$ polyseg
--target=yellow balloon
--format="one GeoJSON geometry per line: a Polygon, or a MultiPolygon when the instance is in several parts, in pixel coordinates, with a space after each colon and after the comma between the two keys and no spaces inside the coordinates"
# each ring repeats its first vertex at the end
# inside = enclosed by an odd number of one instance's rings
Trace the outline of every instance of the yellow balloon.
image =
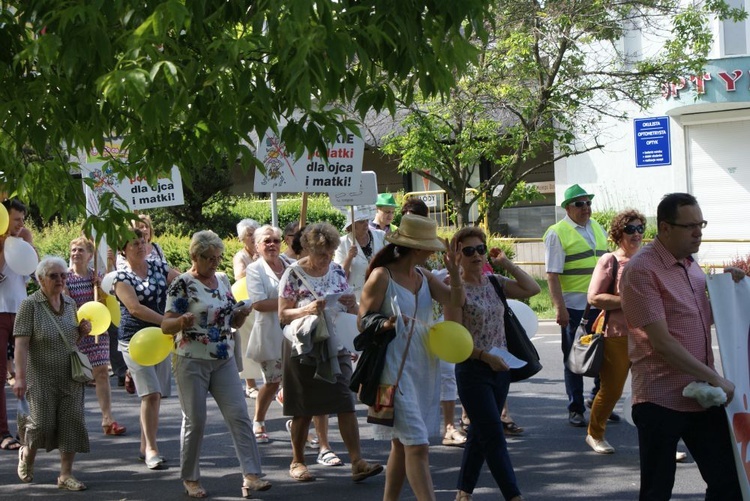
{"type": "Polygon", "coordinates": [[[90,335],[99,335],[105,332],[111,323],[111,318],[110,313],[106,306],[96,301],[89,301],[79,307],[77,317],[79,322],[85,319],[90,321],[92,325],[90,335]]]}
{"type": "Polygon", "coordinates": [[[0,204],[0,235],[5,234],[8,229],[9,223],[9,215],[4,205],[0,204]]]}
{"type": "Polygon", "coordinates": [[[131,358],[140,365],[145,366],[153,366],[165,360],[172,350],[173,344],[172,336],[166,335],[157,327],[146,327],[137,332],[131,339],[129,345],[129,353],[131,358]]]}
{"type": "Polygon", "coordinates": [[[468,359],[473,350],[473,340],[468,330],[462,325],[456,322],[450,321],[444,321],[435,324],[430,328],[428,341],[430,350],[438,357],[443,360],[450,363],[460,363],[468,359]]]}
{"type": "Polygon", "coordinates": [[[249,298],[247,291],[246,280],[245,276],[234,283],[231,288],[234,296],[235,300],[239,301],[248,300],[249,298]]]}
{"type": "Polygon", "coordinates": [[[116,326],[119,327],[121,319],[121,314],[120,303],[114,295],[108,295],[106,298],[106,306],[110,314],[111,318],[111,323],[116,326]]]}

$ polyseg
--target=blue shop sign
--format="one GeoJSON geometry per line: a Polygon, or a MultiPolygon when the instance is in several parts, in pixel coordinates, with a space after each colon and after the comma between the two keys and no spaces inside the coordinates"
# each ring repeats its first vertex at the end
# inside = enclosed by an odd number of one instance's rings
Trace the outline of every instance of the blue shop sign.
{"type": "Polygon", "coordinates": [[[658,166],[671,165],[671,147],[669,123],[669,116],[635,119],[634,120],[636,167],[653,167],[658,166]]]}

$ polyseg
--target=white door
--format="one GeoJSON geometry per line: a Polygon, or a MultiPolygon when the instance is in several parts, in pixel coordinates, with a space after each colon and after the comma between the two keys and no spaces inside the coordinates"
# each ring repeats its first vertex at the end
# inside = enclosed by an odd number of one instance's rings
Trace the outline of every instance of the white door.
{"type": "Polygon", "coordinates": [[[703,234],[704,240],[709,240],[703,244],[699,256],[702,263],[722,264],[737,256],[747,256],[750,251],[750,243],[715,243],[710,240],[721,239],[750,239],[750,120],[743,120],[709,124],[693,125],[686,128],[689,159],[689,180],[692,194],[698,199],[704,218],[709,223],[703,234]]]}

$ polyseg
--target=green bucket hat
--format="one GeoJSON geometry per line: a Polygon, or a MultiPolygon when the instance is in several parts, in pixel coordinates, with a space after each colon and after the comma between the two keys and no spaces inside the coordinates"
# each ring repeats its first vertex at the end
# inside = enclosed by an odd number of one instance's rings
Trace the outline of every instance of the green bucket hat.
{"type": "Polygon", "coordinates": [[[575,199],[584,196],[588,196],[590,200],[594,198],[594,194],[589,193],[577,184],[574,184],[565,190],[564,195],[564,199],[560,207],[565,208],[569,203],[575,199]]]}
{"type": "Polygon", "coordinates": [[[397,203],[396,203],[393,195],[389,193],[382,193],[378,194],[375,205],[377,206],[381,206],[398,207],[397,203]]]}

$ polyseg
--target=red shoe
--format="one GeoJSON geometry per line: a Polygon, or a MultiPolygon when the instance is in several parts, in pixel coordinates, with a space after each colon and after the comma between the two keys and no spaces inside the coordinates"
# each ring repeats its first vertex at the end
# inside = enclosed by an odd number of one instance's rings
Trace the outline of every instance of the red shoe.
{"type": "Polygon", "coordinates": [[[113,435],[117,436],[122,435],[126,433],[126,427],[120,425],[116,422],[113,421],[110,425],[106,426],[102,426],[105,435],[113,435]]]}
{"type": "Polygon", "coordinates": [[[130,394],[135,394],[136,390],[134,381],[131,376],[129,372],[127,372],[125,378],[125,390],[130,394]]]}

